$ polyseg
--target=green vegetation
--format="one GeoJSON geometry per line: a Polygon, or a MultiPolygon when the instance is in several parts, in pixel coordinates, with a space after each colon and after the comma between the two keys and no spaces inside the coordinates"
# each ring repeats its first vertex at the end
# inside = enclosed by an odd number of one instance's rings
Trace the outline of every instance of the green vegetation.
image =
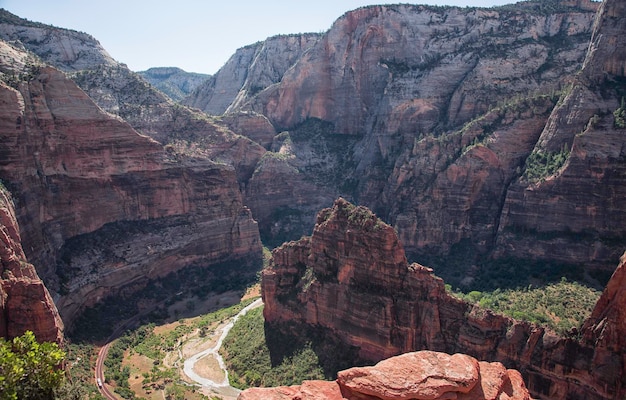
{"type": "Polygon", "coordinates": [[[139,354],[152,360],[152,367],[150,371],[142,373],[142,386],[144,390],[152,390],[156,388],[165,388],[171,399],[184,398],[187,388],[181,383],[177,382],[178,373],[176,368],[167,368],[162,362],[167,352],[171,352],[179,348],[184,341],[186,336],[197,330],[201,338],[209,326],[218,324],[232,317],[253,301],[253,299],[249,299],[235,305],[189,320],[181,319],[175,328],[165,330],[161,333],[155,333],[156,325],[152,323],[144,325],[136,329],[127,331],[123,336],[116,340],[110,348],[105,364],[106,368],[105,373],[107,383],[115,382],[115,392],[125,399],[134,399],[136,395],[129,386],[129,380],[131,373],[131,368],[124,364],[125,355],[139,354]]]}
{"type": "Polygon", "coordinates": [[[454,294],[469,302],[516,319],[523,320],[549,327],[562,335],[566,335],[571,332],[573,328],[580,328],[585,319],[590,315],[600,295],[599,291],[582,285],[576,282],[571,282],[564,278],[559,282],[535,288],[530,285],[526,288],[514,290],[510,289],[504,290],[497,289],[491,292],[471,291],[465,294],[458,292],[454,294]]]}
{"type": "Polygon", "coordinates": [[[566,162],[569,156],[569,150],[564,147],[560,152],[534,152],[530,154],[526,161],[526,167],[523,176],[525,179],[531,182],[536,182],[546,178],[556,173],[566,162]]]}
{"type": "Polygon", "coordinates": [[[622,97],[620,107],[614,111],[613,116],[614,114],[614,127],[622,129],[626,128],[626,108],[625,99],[626,98],[622,97]]]}
{"type": "Polygon", "coordinates": [[[15,338],[11,341],[6,341],[0,337],[0,395],[3,400],[22,399],[52,399],[57,398],[58,392],[65,380],[64,370],[60,367],[66,355],[55,343],[46,342],[38,343],[32,331],[27,331],[21,336],[15,338]]]}
{"type": "Polygon", "coordinates": [[[270,355],[266,342],[262,312],[262,307],[250,311],[244,316],[240,317],[223,344],[222,352],[228,367],[231,386],[242,389],[253,386],[275,386],[300,384],[303,380],[324,379],[325,377],[317,355],[313,349],[311,343],[307,343],[288,356],[283,358],[281,362],[273,364],[270,355]]]}

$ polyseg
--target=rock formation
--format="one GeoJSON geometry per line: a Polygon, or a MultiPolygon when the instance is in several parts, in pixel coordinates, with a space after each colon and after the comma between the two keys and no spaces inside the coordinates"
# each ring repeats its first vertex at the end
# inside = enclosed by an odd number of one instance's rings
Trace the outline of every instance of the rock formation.
{"type": "Polygon", "coordinates": [[[197,88],[201,84],[206,80],[210,78],[210,75],[206,74],[187,72],[179,68],[173,67],[155,67],[147,70],[136,72],[159,90],[169,96],[172,100],[181,101],[197,88]]]}
{"type": "Polygon", "coordinates": [[[314,44],[319,40],[320,34],[306,33],[308,34],[284,35],[274,36],[260,42],[239,49],[213,77],[200,86],[184,100],[184,104],[200,109],[212,115],[220,115],[226,112],[236,110],[239,106],[264,89],[279,82],[287,70],[314,44]]]}
{"type": "MultiPolygon", "coordinates": [[[[58,294],[55,300],[66,325],[70,325],[77,312],[130,284],[137,284],[190,265],[206,265],[231,260],[241,260],[243,266],[251,259],[260,257],[261,249],[257,225],[242,202],[235,167],[205,155],[186,151],[185,147],[164,147],[153,139],[139,134],[128,123],[104,111],[59,70],[43,65],[19,64],[3,59],[2,69],[12,86],[0,84],[0,155],[0,176],[10,189],[17,203],[16,215],[21,227],[23,248],[49,289],[58,294]]],[[[235,140],[221,142],[232,151],[237,151],[236,142],[253,143],[228,131],[219,133],[235,140]]],[[[19,50],[0,40],[0,48],[9,55],[19,50]]]]}
{"type": "Polygon", "coordinates": [[[473,358],[462,354],[451,355],[429,351],[419,351],[389,358],[371,367],[357,367],[339,372],[337,380],[333,382],[321,381],[306,381],[301,385],[288,387],[247,389],[240,394],[238,400],[340,400],[344,399],[353,400],[365,399],[374,400],[398,400],[405,399],[426,400],[451,399],[502,400],[507,399],[526,400],[531,398],[518,371],[507,369],[500,363],[480,362],[473,358]]]}
{"type": "MultiPolygon", "coordinates": [[[[252,110],[267,117],[277,131],[304,132],[300,139],[278,147],[287,158],[263,159],[246,190],[246,199],[268,242],[299,237],[300,227],[312,221],[317,206],[341,195],[373,209],[396,228],[411,258],[427,255],[447,256],[460,247],[479,257],[495,256],[552,261],[611,270],[621,254],[621,205],[613,203],[624,186],[617,150],[621,139],[615,136],[609,149],[597,143],[592,151],[580,145],[593,137],[577,137],[596,113],[596,130],[603,133],[620,96],[614,96],[607,104],[588,93],[579,103],[586,111],[565,117],[573,77],[585,62],[586,70],[596,69],[585,59],[599,4],[588,1],[524,2],[494,9],[459,8],[400,5],[366,7],[346,13],[304,52],[274,85],[259,85],[259,91],[246,91],[243,101],[229,101],[242,86],[245,68],[261,68],[264,63],[252,62],[254,47],[243,49],[224,68],[222,91],[234,94],[218,99],[229,102],[211,111],[252,110]],[[335,142],[352,137],[342,148],[342,155],[349,163],[330,169],[332,178],[319,183],[319,170],[310,165],[335,155],[319,144],[324,136],[335,142]],[[557,165],[537,179],[530,179],[536,158],[551,159],[558,156],[570,161],[557,165]],[[323,134],[317,136],[301,128],[312,121],[320,121],[323,134]],[[551,126],[561,126],[562,135],[550,135],[551,126]],[[577,195],[588,199],[589,207],[581,205],[577,195]],[[606,171],[598,176],[594,169],[606,171]]],[[[213,98],[215,84],[208,90],[199,88],[195,98],[213,98]]],[[[608,48],[601,55],[613,48],[600,42],[592,48],[608,48]]],[[[603,30],[600,15],[594,29],[603,30]]],[[[611,65],[620,65],[617,52],[611,65]]],[[[598,15],[613,7],[607,3],[598,15]]],[[[613,35],[609,44],[622,40],[613,35]]]]}
{"type": "Polygon", "coordinates": [[[31,330],[39,341],[50,341],[61,342],[63,338],[63,331],[64,327],[56,307],[48,291],[38,276],[34,266],[27,261],[22,248],[19,228],[11,196],[4,187],[0,187],[0,338],[9,339],[22,335],[26,330],[31,330]]]}
{"type": "Polygon", "coordinates": [[[5,10],[0,8],[0,36],[3,40],[16,44],[24,50],[28,50],[41,57],[49,64],[63,71],[69,72],[76,71],[100,65],[114,66],[118,64],[106,51],[95,38],[85,33],[21,19],[5,10]]]}
{"type": "Polygon", "coordinates": [[[356,348],[361,359],[376,362],[394,355],[424,349],[449,353],[464,353],[481,360],[502,362],[506,367],[520,370],[530,392],[535,396],[548,399],[600,399],[621,398],[626,390],[626,371],[622,355],[625,350],[622,339],[626,333],[619,309],[625,291],[617,289],[624,275],[620,272],[615,274],[588,325],[586,333],[589,338],[596,338],[595,333],[602,333],[597,340],[578,340],[561,337],[547,329],[499,315],[464,302],[448,294],[441,279],[433,275],[432,270],[418,264],[408,264],[403,249],[393,228],[381,221],[368,210],[338,199],[332,208],[320,211],[312,236],[288,243],[275,250],[270,266],[262,272],[262,291],[266,329],[288,335],[316,332],[316,336],[340,341],[337,350],[348,347],[356,348]]]}

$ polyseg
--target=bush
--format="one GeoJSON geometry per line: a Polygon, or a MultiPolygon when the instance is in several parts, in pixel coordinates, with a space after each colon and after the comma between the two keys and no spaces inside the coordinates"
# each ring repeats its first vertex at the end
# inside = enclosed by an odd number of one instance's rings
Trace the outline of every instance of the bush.
{"type": "Polygon", "coordinates": [[[52,399],[57,398],[57,390],[61,388],[65,380],[64,372],[60,367],[66,356],[56,343],[45,342],[38,343],[32,331],[27,331],[21,336],[15,338],[11,341],[6,341],[0,337],[0,394],[3,399],[52,399]]]}

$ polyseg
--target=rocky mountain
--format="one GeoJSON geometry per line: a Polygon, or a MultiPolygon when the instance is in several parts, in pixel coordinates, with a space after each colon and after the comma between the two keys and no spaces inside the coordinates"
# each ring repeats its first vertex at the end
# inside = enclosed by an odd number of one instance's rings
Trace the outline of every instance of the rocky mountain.
{"type": "Polygon", "coordinates": [[[253,388],[245,390],[239,395],[238,400],[343,400],[374,399],[395,400],[408,399],[423,400],[458,399],[529,400],[530,396],[518,371],[507,369],[500,363],[480,362],[473,358],[462,354],[451,355],[429,351],[420,351],[389,358],[371,367],[357,367],[338,372],[337,381],[306,381],[296,386],[272,388],[253,388]]]}
{"type": "Polygon", "coordinates": [[[370,208],[397,229],[411,259],[461,258],[468,271],[488,257],[538,260],[599,270],[592,275],[608,278],[623,251],[622,205],[614,203],[625,184],[621,169],[619,135],[610,141],[614,144],[588,153],[580,146],[594,135],[579,135],[583,131],[613,129],[612,113],[619,108],[620,95],[616,91],[600,102],[601,92],[586,96],[575,119],[563,119],[564,106],[577,92],[576,76],[585,62],[599,2],[565,1],[530,2],[490,9],[398,5],[366,7],[346,13],[336,21],[327,33],[315,39],[281,76],[266,80],[259,90],[247,90],[248,68],[276,69],[253,58],[261,44],[240,50],[217,75],[222,83],[198,89],[191,104],[214,113],[244,110],[264,116],[279,133],[246,185],[244,195],[267,243],[274,244],[299,237],[314,220],[316,211],[340,195],[370,208]],[[220,101],[219,107],[205,107],[211,101],[220,101]]]}
{"type": "Polygon", "coordinates": [[[106,51],[95,38],[85,33],[26,20],[14,15],[3,9],[0,9],[0,37],[4,40],[23,50],[27,50],[39,56],[49,64],[63,71],[76,71],[100,65],[114,66],[119,64],[106,51]]]}
{"type": "MultiPolygon", "coordinates": [[[[178,145],[166,146],[140,133],[119,117],[105,111],[60,70],[41,63],[34,55],[0,40],[2,83],[0,87],[0,155],[0,176],[16,201],[15,213],[21,229],[21,242],[27,257],[54,295],[56,304],[65,323],[70,326],[77,313],[107,296],[145,285],[148,280],[191,265],[206,266],[225,261],[239,261],[244,274],[261,255],[261,247],[257,225],[242,202],[236,166],[219,160],[219,154],[228,151],[246,151],[236,146],[253,142],[213,125],[205,118],[191,118],[191,112],[179,113],[176,121],[163,122],[167,127],[180,126],[180,132],[192,124],[208,141],[220,135],[222,147],[214,147],[209,155],[183,134],[178,145]]],[[[171,117],[175,110],[173,104],[161,95],[163,110],[168,103],[171,108],[161,121],[171,117]]],[[[118,64],[112,70],[124,70],[118,64]]]]}
{"type": "MultiPolygon", "coordinates": [[[[312,236],[288,243],[274,250],[269,267],[262,272],[262,290],[266,331],[273,332],[276,337],[272,342],[282,346],[281,335],[316,338],[327,344],[324,351],[337,357],[353,354],[353,362],[377,362],[395,355],[425,349],[453,354],[463,353],[481,360],[501,362],[505,367],[519,370],[532,396],[544,399],[618,399],[626,395],[626,364],[623,359],[625,330],[622,307],[625,298],[622,286],[626,266],[622,263],[617,268],[596,308],[583,329],[581,338],[560,336],[546,328],[500,315],[460,300],[446,292],[443,280],[435,276],[432,269],[416,264],[409,264],[400,241],[393,228],[380,220],[367,209],[338,199],[332,208],[320,211],[312,236]]],[[[278,347],[270,351],[281,352],[278,347]]]]}
{"type": "Polygon", "coordinates": [[[177,67],[157,67],[142,71],[136,72],[152,85],[175,101],[180,101],[188,96],[200,85],[212,76],[206,74],[187,72],[177,67]]]}
{"type": "Polygon", "coordinates": [[[259,92],[279,82],[288,69],[292,67],[310,47],[319,40],[320,35],[308,33],[295,35],[281,35],[268,38],[264,41],[260,42],[238,49],[235,53],[215,75],[201,85],[186,98],[183,103],[202,110],[211,115],[220,115],[228,111],[237,109],[239,105],[245,102],[259,92]]]}

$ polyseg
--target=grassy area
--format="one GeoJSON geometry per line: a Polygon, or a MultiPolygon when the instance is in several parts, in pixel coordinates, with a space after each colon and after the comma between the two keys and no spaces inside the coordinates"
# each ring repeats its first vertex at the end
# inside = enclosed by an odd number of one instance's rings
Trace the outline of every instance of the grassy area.
{"type": "Polygon", "coordinates": [[[520,289],[510,289],[502,290],[498,289],[489,292],[471,291],[465,294],[457,292],[457,296],[471,303],[476,303],[483,307],[516,319],[528,321],[552,328],[557,332],[563,335],[568,335],[574,328],[579,329],[591,313],[601,293],[596,290],[575,282],[571,282],[563,278],[560,282],[534,288],[530,286],[520,289]]]}
{"type": "Polygon", "coordinates": [[[262,314],[262,306],[249,312],[239,319],[224,342],[221,351],[228,367],[231,386],[243,389],[254,386],[276,386],[300,384],[303,380],[326,379],[317,355],[313,350],[309,342],[289,356],[283,358],[282,362],[276,365],[272,364],[264,330],[264,320],[262,314]]]}

